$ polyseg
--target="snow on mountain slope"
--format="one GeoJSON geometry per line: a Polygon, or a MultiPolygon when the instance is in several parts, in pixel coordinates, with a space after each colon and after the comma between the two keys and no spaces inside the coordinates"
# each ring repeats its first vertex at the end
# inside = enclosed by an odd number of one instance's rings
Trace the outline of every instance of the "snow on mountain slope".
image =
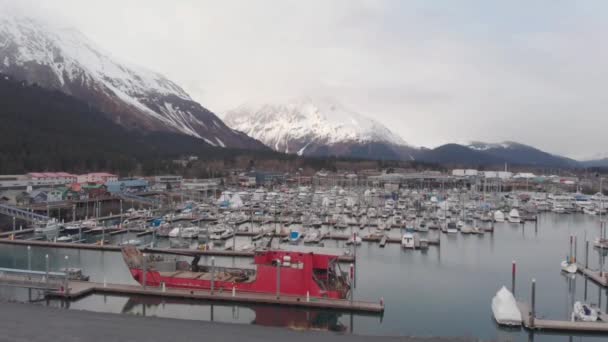
{"type": "Polygon", "coordinates": [[[252,105],[244,105],[226,113],[224,120],[232,128],[243,132],[257,139],[277,151],[302,155],[311,155],[316,151],[323,154],[349,155],[352,146],[363,147],[370,144],[400,147],[408,146],[403,139],[378,122],[355,112],[329,99],[315,100],[308,98],[303,98],[290,101],[284,104],[268,104],[256,106],[252,105]],[[321,153],[320,150],[326,150],[328,153],[321,153]]]}
{"type": "Polygon", "coordinates": [[[180,87],[160,74],[118,61],[98,47],[77,30],[63,28],[32,18],[0,8],[0,72],[31,83],[36,83],[47,88],[56,89],[97,106],[115,121],[126,127],[145,130],[178,132],[203,139],[211,145],[247,148],[261,148],[261,144],[239,132],[232,131],[215,115],[196,102],[180,87]]]}

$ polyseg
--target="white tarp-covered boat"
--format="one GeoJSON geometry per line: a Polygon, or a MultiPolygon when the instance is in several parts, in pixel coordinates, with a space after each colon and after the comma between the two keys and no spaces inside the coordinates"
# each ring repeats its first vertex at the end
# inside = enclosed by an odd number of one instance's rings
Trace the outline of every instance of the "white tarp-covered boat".
{"type": "Polygon", "coordinates": [[[522,319],[520,311],[518,307],[515,299],[512,293],[507,289],[503,286],[496,294],[493,298],[491,305],[494,317],[497,323],[501,325],[516,326],[521,325],[522,319]]]}
{"type": "Polygon", "coordinates": [[[573,310],[574,318],[581,321],[590,322],[594,322],[598,320],[598,314],[596,310],[588,305],[579,301],[574,303],[573,310]]]}

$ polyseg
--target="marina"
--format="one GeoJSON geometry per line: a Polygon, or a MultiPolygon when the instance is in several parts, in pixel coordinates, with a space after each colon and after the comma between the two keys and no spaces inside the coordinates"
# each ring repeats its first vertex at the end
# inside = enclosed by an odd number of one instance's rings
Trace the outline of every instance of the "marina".
{"type": "MultiPolygon", "coordinates": [[[[172,315],[181,315],[179,302],[204,308],[217,301],[217,306],[232,305],[242,309],[269,304],[278,315],[288,307],[335,312],[341,325],[356,334],[408,334],[425,335],[438,331],[437,326],[424,319],[430,315],[446,320],[453,319],[437,311],[438,301],[453,301],[448,307],[467,306],[474,320],[458,320],[458,325],[441,325],[440,336],[464,336],[470,328],[483,338],[511,337],[517,339],[527,336],[526,330],[535,332],[535,340],[552,340],[543,331],[558,331],[575,334],[591,331],[571,321],[572,303],[561,307],[552,298],[576,298],[600,308],[600,320],[608,306],[608,291],[597,274],[603,266],[606,253],[589,243],[586,267],[579,261],[577,274],[573,280],[560,272],[559,262],[566,255],[583,254],[585,240],[593,240],[599,233],[599,216],[576,212],[561,214],[542,210],[529,214],[530,207],[520,206],[520,222],[485,220],[497,210],[478,206],[475,193],[450,190],[447,198],[433,203],[430,199],[440,193],[407,190],[399,192],[399,202],[377,190],[376,195],[365,195],[366,188],[325,189],[302,196],[300,191],[276,193],[278,198],[258,208],[253,207],[255,192],[237,191],[244,206],[235,209],[223,200],[198,204],[185,201],[180,207],[199,206],[186,218],[178,208],[170,214],[156,214],[150,218],[110,220],[84,232],[82,242],[63,242],[34,239],[31,231],[5,235],[0,241],[0,266],[27,269],[28,259],[34,269],[42,269],[41,259],[49,253],[51,268],[77,267],[90,277],[90,282],[70,281],[67,293],[55,290],[46,293],[51,302],[68,301],[70,306],[96,311],[114,311],[111,304],[91,304],[91,298],[156,298],[167,305],[172,315]],[[186,261],[196,257],[200,265],[250,269],[255,254],[266,249],[321,253],[328,251],[337,253],[344,270],[353,267],[352,298],[334,301],[303,295],[298,296],[251,294],[231,288],[222,291],[173,289],[159,285],[145,286],[136,283],[122,261],[121,251],[135,240],[140,250],[147,254],[172,257],[186,261]],[[520,303],[530,302],[529,294],[519,289],[526,279],[536,278],[539,284],[567,283],[566,291],[555,285],[544,287],[537,295],[537,325],[533,327],[524,323],[520,329],[502,328],[494,322],[489,307],[492,294],[502,285],[516,283],[510,276],[512,260],[518,260],[516,300],[520,303]],[[197,227],[198,238],[186,237],[179,228],[175,239],[168,236],[162,222],[155,228],[156,217],[163,217],[175,227],[197,227]],[[295,196],[313,213],[289,214],[293,209],[279,204],[289,202],[295,196]],[[379,287],[368,281],[370,277],[391,279],[379,287]],[[568,241],[573,234],[578,237],[577,247],[569,250],[568,241]],[[344,206],[353,197],[352,206],[365,204],[366,209],[344,206]],[[416,317],[403,312],[405,307],[418,313],[416,317]],[[289,240],[292,231],[299,231],[301,236],[289,240]],[[554,322],[570,322],[559,329],[554,322]],[[455,232],[450,231],[449,222],[454,222],[455,232]],[[332,203],[326,210],[322,203],[328,201],[332,203]],[[410,236],[412,242],[404,242],[404,236],[410,236]],[[447,284],[438,279],[450,278],[447,284]],[[372,317],[381,313],[380,321],[372,317]]],[[[488,194],[484,202],[509,207],[509,198],[488,194]]],[[[3,297],[19,296],[14,285],[1,291],[3,297]]],[[[594,323],[595,333],[604,331],[603,323],[594,323]]]]}

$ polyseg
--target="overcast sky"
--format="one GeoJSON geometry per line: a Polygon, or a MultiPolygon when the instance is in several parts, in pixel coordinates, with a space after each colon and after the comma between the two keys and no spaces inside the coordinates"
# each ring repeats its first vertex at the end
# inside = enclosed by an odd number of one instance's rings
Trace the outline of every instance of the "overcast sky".
{"type": "Polygon", "coordinates": [[[181,85],[203,105],[220,114],[245,102],[274,102],[301,96],[331,97],[353,109],[382,122],[412,144],[432,147],[448,142],[512,140],[533,145],[551,152],[579,158],[608,153],[608,98],[606,84],[608,80],[608,1],[549,0],[545,1],[480,1],[282,0],[173,0],[54,0],[50,1],[14,0],[37,8],[36,12],[76,27],[117,57],[162,73],[181,85]]]}

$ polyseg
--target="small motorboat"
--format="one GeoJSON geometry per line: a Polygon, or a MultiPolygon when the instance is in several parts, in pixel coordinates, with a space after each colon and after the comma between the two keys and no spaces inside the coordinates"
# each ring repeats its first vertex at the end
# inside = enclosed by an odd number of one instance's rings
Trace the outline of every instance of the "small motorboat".
{"type": "Polygon", "coordinates": [[[458,229],[456,224],[453,222],[448,222],[447,225],[446,232],[450,234],[453,234],[458,233],[458,229]]]}
{"type": "Polygon", "coordinates": [[[513,208],[510,212],[509,214],[508,221],[511,223],[521,223],[521,218],[517,209],[513,208]]]}
{"type": "Polygon", "coordinates": [[[574,274],[577,272],[577,264],[572,262],[567,261],[569,260],[565,260],[561,262],[561,270],[567,273],[574,274]]]}
{"type": "Polygon", "coordinates": [[[499,210],[497,210],[496,212],[495,210],[493,217],[494,215],[494,221],[497,222],[503,222],[505,221],[505,217],[503,212],[499,210]]]}
{"type": "Polygon", "coordinates": [[[499,325],[514,326],[520,326],[522,323],[522,317],[515,298],[511,292],[503,286],[496,294],[493,298],[491,306],[494,318],[499,325]]]}
{"type": "Polygon", "coordinates": [[[402,247],[408,249],[414,249],[415,247],[415,242],[414,235],[408,232],[403,234],[401,242],[402,247]]]}
{"type": "Polygon", "coordinates": [[[362,241],[362,238],[359,236],[352,236],[347,240],[346,244],[349,245],[353,245],[351,244],[355,243],[355,245],[361,245],[362,241]]]}
{"type": "Polygon", "coordinates": [[[298,231],[291,231],[289,235],[289,241],[292,243],[297,243],[301,237],[301,233],[298,231]]]}
{"type": "Polygon", "coordinates": [[[578,301],[574,303],[573,310],[573,318],[577,320],[588,322],[594,322],[598,320],[598,314],[596,310],[589,305],[585,303],[580,303],[582,302],[578,301]]]}
{"type": "Polygon", "coordinates": [[[119,244],[121,246],[140,246],[142,243],[142,241],[138,239],[132,239],[128,240],[119,244]]]}

